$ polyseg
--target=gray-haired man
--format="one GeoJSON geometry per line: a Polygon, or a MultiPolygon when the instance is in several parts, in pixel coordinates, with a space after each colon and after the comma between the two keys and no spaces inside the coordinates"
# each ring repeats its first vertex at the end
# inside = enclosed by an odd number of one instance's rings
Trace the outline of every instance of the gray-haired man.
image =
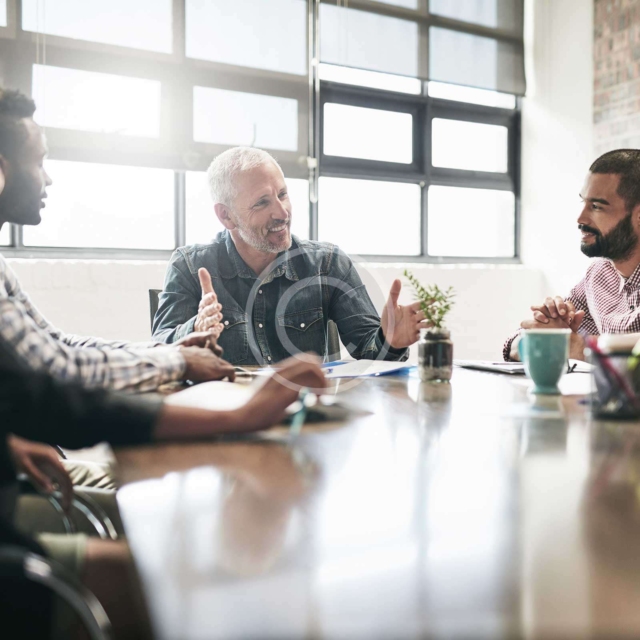
{"type": "Polygon", "coordinates": [[[171,343],[194,331],[205,330],[218,322],[219,304],[223,313],[223,331],[218,340],[229,362],[236,364],[272,364],[297,353],[311,351],[327,356],[327,324],[330,319],[336,323],[342,341],[354,358],[406,359],[408,347],[416,341],[425,322],[418,303],[406,306],[398,305],[401,283],[395,280],[380,319],[350,258],[333,244],[302,240],[290,234],[292,208],[282,170],[272,156],[260,149],[237,147],[222,153],[211,164],[208,175],[216,215],[225,228],[211,243],[180,248],[173,255],[167,273],[153,332],[155,339],[171,343]]]}

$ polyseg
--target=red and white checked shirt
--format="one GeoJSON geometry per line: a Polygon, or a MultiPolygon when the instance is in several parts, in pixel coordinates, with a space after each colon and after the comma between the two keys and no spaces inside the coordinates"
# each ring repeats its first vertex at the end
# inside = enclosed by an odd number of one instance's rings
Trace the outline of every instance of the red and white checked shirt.
{"type": "MultiPolygon", "coordinates": [[[[571,291],[565,300],[573,302],[577,310],[585,310],[585,316],[579,328],[580,333],[588,335],[598,335],[608,333],[627,333],[640,332],[640,264],[628,279],[623,278],[609,260],[600,258],[593,261],[589,267],[585,276],[571,291]]],[[[503,350],[503,358],[509,362],[512,342],[519,335],[520,329],[506,341],[503,350]]]]}

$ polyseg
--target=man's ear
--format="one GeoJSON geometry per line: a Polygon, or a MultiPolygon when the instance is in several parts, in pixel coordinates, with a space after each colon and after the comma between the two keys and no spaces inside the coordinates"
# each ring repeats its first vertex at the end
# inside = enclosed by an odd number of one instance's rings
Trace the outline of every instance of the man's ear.
{"type": "Polygon", "coordinates": [[[229,210],[227,206],[220,203],[215,203],[214,208],[215,212],[218,218],[225,228],[229,230],[235,230],[236,226],[231,219],[229,215],[229,210]]]}

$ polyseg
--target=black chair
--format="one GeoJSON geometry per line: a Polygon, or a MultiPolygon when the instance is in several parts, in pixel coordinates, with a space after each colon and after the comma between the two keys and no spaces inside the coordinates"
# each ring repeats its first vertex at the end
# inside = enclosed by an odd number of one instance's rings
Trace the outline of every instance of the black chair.
{"type": "MultiPolygon", "coordinates": [[[[91,640],[112,640],[112,635],[110,622],[102,606],[96,598],[73,574],[57,563],[21,547],[3,544],[0,548],[0,581],[3,585],[5,593],[9,593],[12,585],[21,596],[29,598],[29,593],[34,592],[43,587],[67,603],[78,616],[91,640]],[[25,583],[28,588],[23,590],[25,583]]],[[[23,635],[12,635],[20,630],[14,629],[11,637],[26,637],[23,635]]]]}
{"type": "MultiPolygon", "coordinates": [[[[333,320],[329,320],[327,327],[327,351],[325,355],[325,361],[331,362],[340,359],[341,353],[340,340],[337,326],[333,320]]],[[[162,290],[158,289],[148,289],[149,298],[150,318],[151,330],[153,330],[153,322],[159,306],[159,295],[162,290]]]]}

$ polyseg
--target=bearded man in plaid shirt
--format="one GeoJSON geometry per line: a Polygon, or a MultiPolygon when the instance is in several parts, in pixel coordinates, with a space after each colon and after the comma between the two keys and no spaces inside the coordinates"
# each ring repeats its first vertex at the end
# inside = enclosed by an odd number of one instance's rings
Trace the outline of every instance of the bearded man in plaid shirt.
{"type": "MultiPolygon", "coordinates": [[[[631,333],[640,331],[640,149],[620,149],[603,154],[591,165],[581,196],[584,206],[577,221],[581,236],[581,249],[584,254],[594,259],[588,268],[585,276],[571,291],[567,297],[547,297],[543,304],[532,306],[533,317],[522,322],[520,329],[568,328],[572,330],[570,344],[570,357],[584,360],[584,336],[608,333],[631,333]]],[[[519,361],[518,349],[520,330],[506,341],[503,351],[504,360],[519,361]]]]}

